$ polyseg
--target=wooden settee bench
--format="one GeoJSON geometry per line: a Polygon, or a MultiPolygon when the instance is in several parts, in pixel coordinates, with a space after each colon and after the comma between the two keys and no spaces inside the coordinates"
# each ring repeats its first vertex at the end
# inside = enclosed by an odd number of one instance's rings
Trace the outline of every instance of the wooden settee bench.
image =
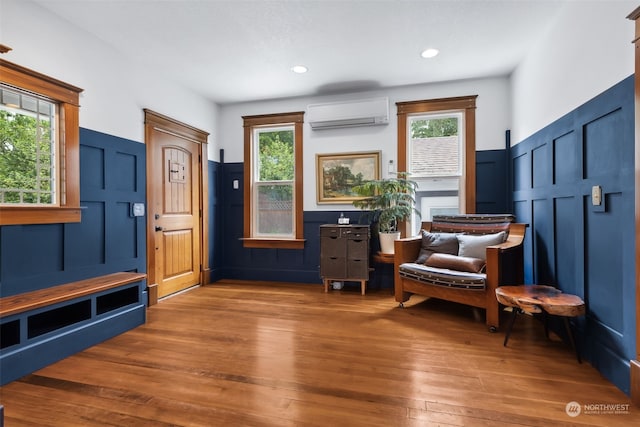
{"type": "MultiPolygon", "coordinates": [[[[523,284],[523,242],[527,225],[514,222],[515,218],[511,215],[469,215],[437,216],[430,222],[423,222],[421,235],[402,239],[395,241],[394,282],[395,299],[402,307],[412,294],[416,294],[461,303],[486,310],[486,324],[491,332],[495,332],[500,326],[499,305],[495,295],[495,289],[504,284],[523,284]],[[471,239],[467,236],[496,236],[504,231],[504,241],[482,248],[486,262],[484,269],[477,271],[462,271],[457,269],[458,259],[454,260],[455,268],[448,267],[444,264],[430,263],[434,266],[422,264],[429,261],[419,260],[426,236],[446,236],[449,240],[453,234],[463,242],[471,239]]],[[[457,248],[444,255],[439,255],[438,259],[454,259],[457,248]]]]}
{"type": "Polygon", "coordinates": [[[144,323],[146,318],[145,285],[146,274],[134,272],[118,272],[90,278],[0,298],[0,386],[54,362],[144,323]]]}

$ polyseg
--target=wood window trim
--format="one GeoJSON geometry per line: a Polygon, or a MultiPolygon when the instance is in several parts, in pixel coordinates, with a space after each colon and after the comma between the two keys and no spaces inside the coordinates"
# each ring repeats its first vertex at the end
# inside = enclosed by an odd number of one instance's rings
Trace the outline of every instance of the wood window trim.
{"type": "Polygon", "coordinates": [[[305,244],[303,229],[303,155],[302,157],[304,112],[283,113],[247,116],[243,116],[244,138],[244,190],[243,194],[244,204],[243,242],[243,246],[247,248],[292,249],[303,249],[305,244]],[[294,147],[295,165],[294,178],[295,182],[294,191],[295,238],[291,239],[258,238],[252,237],[253,211],[252,201],[253,165],[252,133],[254,127],[261,126],[279,125],[294,124],[294,129],[295,149],[294,147]]]}
{"type": "Polygon", "coordinates": [[[404,102],[396,102],[398,121],[398,172],[406,172],[408,167],[407,162],[407,117],[412,114],[457,111],[463,111],[465,127],[465,153],[462,179],[464,183],[460,200],[460,211],[466,213],[475,213],[476,205],[476,136],[475,115],[477,95],[404,102]]]}
{"type": "Polygon", "coordinates": [[[60,201],[59,206],[0,206],[0,225],[44,224],[77,222],[81,221],[80,196],[79,119],[79,95],[84,90],[77,87],[13,63],[0,59],[0,81],[5,84],[46,97],[57,103],[59,108],[59,119],[58,123],[60,127],[59,137],[63,148],[61,155],[60,173],[59,178],[61,183],[59,191],[60,201]]]}

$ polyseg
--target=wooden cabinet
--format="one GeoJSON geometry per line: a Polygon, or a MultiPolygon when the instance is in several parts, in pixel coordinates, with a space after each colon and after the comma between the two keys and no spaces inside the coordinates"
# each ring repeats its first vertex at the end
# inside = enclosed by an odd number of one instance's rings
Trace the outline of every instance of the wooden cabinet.
{"type": "Polygon", "coordinates": [[[358,225],[339,225],[329,224],[320,226],[320,273],[327,293],[330,281],[361,281],[361,294],[365,294],[366,283],[369,279],[369,246],[370,232],[368,226],[358,225]]]}

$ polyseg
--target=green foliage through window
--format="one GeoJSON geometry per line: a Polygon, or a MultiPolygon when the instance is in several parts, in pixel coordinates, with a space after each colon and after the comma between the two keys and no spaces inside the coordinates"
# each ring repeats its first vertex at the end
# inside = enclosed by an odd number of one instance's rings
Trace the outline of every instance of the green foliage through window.
{"type": "Polygon", "coordinates": [[[10,106],[2,105],[0,111],[0,203],[13,204],[21,203],[34,204],[50,204],[54,202],[53,151],[54,147],[52,135],[52,127],[51,116],[38,114],[40,110],[52,109],[53,105],[30,97],[23,101],[27,108],[33,103],[33,107],[28,110],[24,107],[20,109],[10,106]]]}
{"type": "Polygon", "coordinates": [[[420,138],[437,137],[458,135],[458,119],[455,117],[450,117],[448,118],[411,120],[411,138],[420,138]]]}
{"type": "Polygon", "coordinates": [[[292,130],[267,131],[259,131],[259,181],[272,181],[293,180],[294,176],[294,134],[292,130]]]}

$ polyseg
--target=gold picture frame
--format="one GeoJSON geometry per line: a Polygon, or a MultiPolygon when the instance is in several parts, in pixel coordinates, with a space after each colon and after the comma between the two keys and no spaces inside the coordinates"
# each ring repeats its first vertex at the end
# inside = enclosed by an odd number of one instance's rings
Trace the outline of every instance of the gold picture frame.
{"type": "Polygon", "coordinates": [[[351,189],[363,181],[375,179],[380,179],[381,171],[380,163],[381,157],[381,151],[370,151],[366,152],[360,152],[325,154],[316,154],[317,190],[317,204],[348,203],[363,198],[354,194],[351,189]]]}

